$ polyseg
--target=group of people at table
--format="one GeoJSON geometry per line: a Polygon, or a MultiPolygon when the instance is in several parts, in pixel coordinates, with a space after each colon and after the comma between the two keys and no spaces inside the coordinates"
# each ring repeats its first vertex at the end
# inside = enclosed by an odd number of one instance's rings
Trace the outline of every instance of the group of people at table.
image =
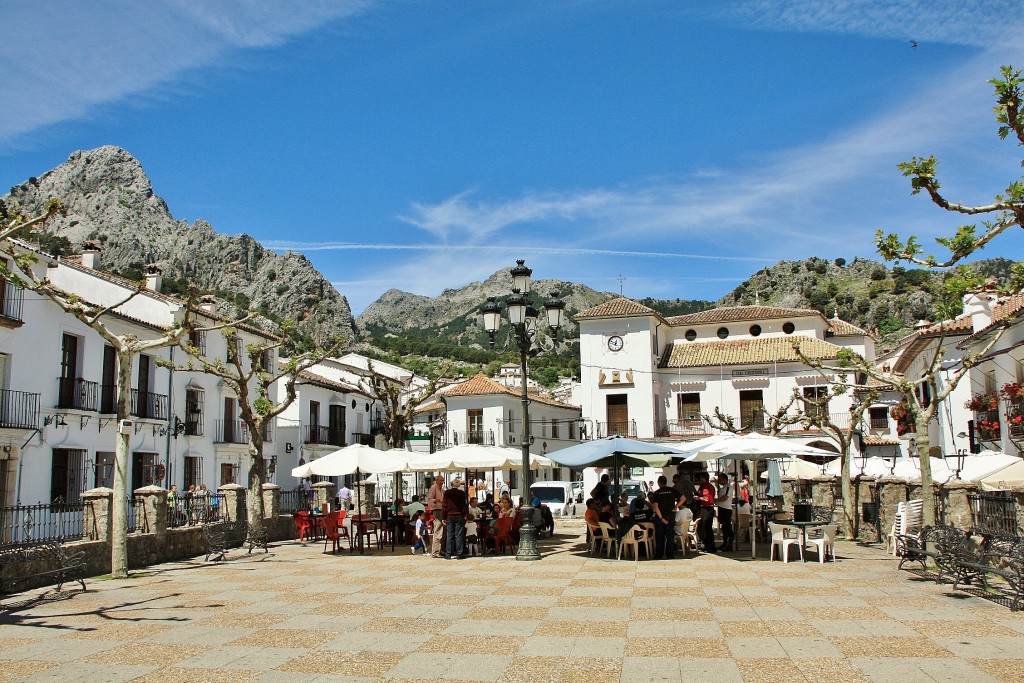
{"type": "Polygon", "coordinates": [[[612,500],[610,475],[604,474],[586,502],[585,520],[591,538],[603,536],[602,526],[615,534],[614,541],[620,543],[640,524],[652,524],[654,528],[653,559],[673,559],[677,542],[684,549],[688,546],[692,524],[696,519],[700,545],[708,554],[733,549],[736,540],[733,519],[734,512],[742,516],[750,514],[750,482],[745,476],[741,480],[737,492],[727,473],[718,473],[713,484],[709,472],[700,472],[696,484],[679,474],[674,474],[671,487],[665,475],[658,478],[658,487],[648,495],[641,490],[631,502],[625,492],[612,500]],[[714,524],[716,517],[722,538],[720,546],[716,542],[714,524]]]}

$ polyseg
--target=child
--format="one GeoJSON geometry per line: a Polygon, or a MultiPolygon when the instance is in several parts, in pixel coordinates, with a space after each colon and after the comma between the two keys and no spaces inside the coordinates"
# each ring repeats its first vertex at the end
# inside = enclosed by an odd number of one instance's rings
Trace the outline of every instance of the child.
{"type": "Polygon", "coordinates": [[[465,529],[466,536],[465,540],[467,551],[470,556],[479,556],[479,552],[478,531],[476,519],[472,517],[466,522],[465,529]]]}
{"type": "Polygon", "coordinates": [[[412,516],[410,521],[414,524],[415,532],[415,545],[412,546],[411,551],[414,556],[418,548],[424,552],[422,554],[427,555],[427,550],[425,544],[423,535],[424,531],[424,522],[422,518],[424,512],[420,511],[415,511],[412,516]]]}

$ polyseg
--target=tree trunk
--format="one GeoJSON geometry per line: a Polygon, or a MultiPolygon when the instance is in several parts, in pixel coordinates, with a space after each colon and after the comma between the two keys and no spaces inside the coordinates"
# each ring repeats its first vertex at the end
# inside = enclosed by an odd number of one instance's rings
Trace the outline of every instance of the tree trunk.
{"type": "Polygon", "coordinates": [[[250,425],[249,452],[249,467],[247,491],[247,518],[249,526],[263,526],[265,513],[262,487],[265,480],[265,465],[262,453],[264,444],[261,429],[262,425],[250,425]]]}
{"type": "Polygon", "coordinates": [[[852,483],[851,472],[851,456],[849,443],[843,448],[842,459],[841,488],[843,500],[843,511],[845,527],[847,538],[851,540],[856,539],[859,535],[857,508],[857,504],[852,483]]]}
{"type": "Polygon", "coordinates": [[[131,433],[121,433],[120,422],[129,418],[131,389],[131,373],[133,353],[118,348],[117,357],[117,425],[112,504],[112,514],[111,573],[114,578],[125,578],[128,574],[127,541],[128,486],[127,477],[127,467],[130,456],[130,445],[131,433]]]}
{"type": "Polygon", "coordinates": [[[930,459],[930,443],[928,431],[928,425],[930,417],[927,413],[918,413],[915,417],[915,424],[917,432],[916,443],[916,448],[920,463],[923,502],[922,521],[923,526],[930,526],[936,524],[936,505],[930,459]]]}

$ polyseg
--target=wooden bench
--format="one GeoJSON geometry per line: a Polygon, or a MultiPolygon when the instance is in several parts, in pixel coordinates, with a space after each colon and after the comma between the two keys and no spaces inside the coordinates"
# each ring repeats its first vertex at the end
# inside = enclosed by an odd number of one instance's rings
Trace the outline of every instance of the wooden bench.
{"type": "Polygon", "coordinates": [[[47,541],[31,545],[0,550],[0,594],[7,595],[20,592],[29,581],[34,585],[39,585],[37,579],[42,576],[47,580],[43,585],[56,584],[56,590],[60,591],[64,583],[70,581],[77,581],[81,584],[82,590],[86,590],[85,581],[86,564],[84,560],[84,551],[70,552],[57,541],[47,541]]]}
{"type": "Polygon", "coordinates": [[[205,561],[209,562],[212,556],[216,562],[224,559],[228,549],[234,547],[248,546],[247,554],[251,554],[253,548],[258,547],[263,549],[265,553],[269,552],[268,545],[268,534],[266,528],[262,526],[250,526],[244,519],[233,522],[224,522],[203,524],[203,534],[207,549],[205,561]]]}

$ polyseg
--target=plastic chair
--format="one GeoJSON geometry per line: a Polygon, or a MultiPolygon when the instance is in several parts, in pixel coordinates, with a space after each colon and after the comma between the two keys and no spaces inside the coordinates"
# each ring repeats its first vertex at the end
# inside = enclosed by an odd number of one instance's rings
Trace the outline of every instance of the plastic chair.
{"type": "Polygon", "coordinates": [[[619,542],[616,534],[616,530],[608,523],[600,521],[599,526],[600,536],[598,537],[599,543],[598,552],[605,549],[606,558],[610,558],[613,552],[615,552],[619,542]]]}
{"type": "Polygon", "coordinates": [[[700,523],[700,518],[696,518],[691,521],[687,535],[687,544],[694,549],[695,552],[700,552],[701,547],[700,540],[700,531],[699,527],[700,523]]]}
{"type": "Polygon", "coordinates": [[[589,552],[591,556],[600,551],[600,549],[603,545],[603,532],[599,523],[596,527],[587,523],[590,539],[590,545],[589,552]]]}
{"type": "Polygon", "coordinates": [[[834,550],[834,541],[837,525],[824,525],[817,527],[812,527],[806,530],[806,544],[816,546],[820,563],[824,563],[826,555],[831,555],[833,561],[835,561],[834,550]]]}
{"type": "Polygon", "coordinates": [[[507,517],[496,520],[493,530],[493,540],[496,554],[500,548],[503,555],[506,548],[511,548],[514,552],[517,547],[512,533],[512,529],[515,519],[511,517],[507,517]]]}
{"type": "Polygon", "coordinates": [[[639,550],[642,544],[649,560],[652,557],[651,552],[653,545],[653,538],[654,534],[653,523],[649,527],[647,523],[640,523],[630,528],[623,537],[619,540],[618,559],[622,559],[622,556],[626,548],[630,548],[636,562],[639,560],[639,550]]]}
{"type": "Polygon", "coordinates": [[[371,519],[367,514],[358,514],[351,517],[353,524],[353,531],[360,545],[369,545],[371,536],[379,547],[382,547],[382,538],[379,531],[379,523],[376,522],[368,523],[365,520],[371,519]]]}
{"type": "Polygon", "coordinates": [[[803,560],[803,546],[798,529],[773,523],[768,524],[771,535],[771,540],[770,561],[774,560],[776,547],[780,547],[782,559],[784,563],[788,563],[788,548],[791,546],[799,547],[801,560],[803,560]]]}
{"type": "Polygon", "coordinates": [[[328,541],[333,543],[332,554],[336,554],[340,547],[340,539],[347,535],[340,532],[345,530],[339,527],[339,523],[340,519],[338,514],[331,514],[323,517],[323,527],[325,535],[325,544],[324,551],[326,554],[328,541]]]}
{"type": "Polygon", "coordinates": [[[300,542],[304,541],[307,535],[311,537],[315,536],[316,525],[308,512],[304,511],[296,511],[293,514],[300,542]]]}
{"type": "Polygon", "coordinates": [[[754,517],[750,514],[744,514],[740,513],[737,517],[736,534],[737,532],[737,541],[742,542],[750,542],[751,536],[753,533],[752,521],[754,517]]]}

